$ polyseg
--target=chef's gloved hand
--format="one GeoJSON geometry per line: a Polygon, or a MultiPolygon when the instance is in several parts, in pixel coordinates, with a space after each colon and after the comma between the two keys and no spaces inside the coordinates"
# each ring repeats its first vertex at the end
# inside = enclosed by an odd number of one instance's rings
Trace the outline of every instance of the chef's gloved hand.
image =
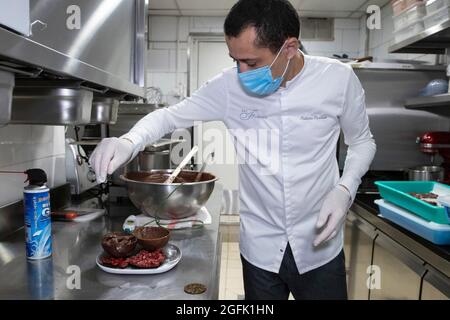
{"type": "Polygon", "coordinates": [[[351,196],[349,191],[342,185],[337,185],[334,189],[329,192],[324,201],[316,224],[316,229],[322,229],[320,233],[316,237],[314,241],[314,246],[318,246],[322,243],[326,242],[336,236],[346,218],[347,212],[351,204],[351,196]]]}
{"type": "Polygon", "coordinates": [[[106,182],[107,174],[111,174],[121,166],[129,161],[133,154],[135,146],[132,141],[124,138],[114,138],[109,138],[103,139],[90,156],[89,162],[96,174],[98,184],[106,182]]]}

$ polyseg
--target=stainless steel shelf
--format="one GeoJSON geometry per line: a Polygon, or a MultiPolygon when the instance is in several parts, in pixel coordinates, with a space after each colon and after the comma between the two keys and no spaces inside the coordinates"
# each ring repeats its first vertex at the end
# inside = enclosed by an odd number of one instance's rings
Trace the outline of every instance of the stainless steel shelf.
{"type": "Polygon", "coordinates": [[[450,109],[450,94],[443,94],[439,95],[423,97],[419,97],[408,99],[405,104],[405,107],[410,109],[421,108],[447,107],[450,109]]]}
{"type": "Polygon", "coordinates": [[[427,29],[420,33],[412,37],[393,45],[389,49],[389,53],[418,53],[441,54],[445,54],[447,48],[450,48],[450,19],[440,24],[427,29]]]}
{"type": "Polygon", "coordinates": [[[419,97],[408,99],[405,104],[405,108],[409,109],[413,109],[425,111],[450,118],[450,94],[443,94],[439,95],[425,97],[419,97]]]}

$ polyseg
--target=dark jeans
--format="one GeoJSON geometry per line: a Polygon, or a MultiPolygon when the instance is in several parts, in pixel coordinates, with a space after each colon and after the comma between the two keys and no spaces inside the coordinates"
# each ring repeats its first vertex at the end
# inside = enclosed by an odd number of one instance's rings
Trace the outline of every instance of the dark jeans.
{"type": "Polygon", "coordinates": [[[245,296],[245,300],[287,300],[290,292],[296,300],[347,300],[347,291],[345,267],[345,259],[343,249],[338,256],[328,263],[320,267],[302,274],[299,273],[295,263],[291,249],[288,243],[282,262],[280,269],[278,274],[261,269],[251,264],[241,256],[243,268],[243,273],[245,296]]]}

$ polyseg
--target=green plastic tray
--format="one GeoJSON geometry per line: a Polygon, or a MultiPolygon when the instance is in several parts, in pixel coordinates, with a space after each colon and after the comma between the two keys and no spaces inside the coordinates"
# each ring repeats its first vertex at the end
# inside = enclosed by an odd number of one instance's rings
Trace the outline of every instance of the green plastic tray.
{"type": "Polygon", "coordinates": [[[436,182],[422,181],[376,181],[375,183],[378,187],[381,197],[390,202],[408,210],[417,215],[427,220],[440,224],[450,224],[450,215],[448,212],[446,207],[438,207],[431,205],[408,194],[408,192],[423,193],[433,192],[440,195],[445,194],[450,195],[450,186],[436,182]]]}

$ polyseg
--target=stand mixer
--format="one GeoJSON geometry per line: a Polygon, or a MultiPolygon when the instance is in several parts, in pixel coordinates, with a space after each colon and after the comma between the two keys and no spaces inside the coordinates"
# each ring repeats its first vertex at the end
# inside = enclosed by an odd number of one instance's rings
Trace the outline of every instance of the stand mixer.
{"type": "Polygon", "coordinates": [[[426,154],[431,156],[431,163],[434,164],[435,155],[438,154],[442,157],[443,161],[440,166],[444,168],[444,176],[443,183],[450,184],[450,132],[443,132],[437,131],[435,132],[427,132],[418,137],[416,142],[420,144],[420,151],[426,154]]]}

